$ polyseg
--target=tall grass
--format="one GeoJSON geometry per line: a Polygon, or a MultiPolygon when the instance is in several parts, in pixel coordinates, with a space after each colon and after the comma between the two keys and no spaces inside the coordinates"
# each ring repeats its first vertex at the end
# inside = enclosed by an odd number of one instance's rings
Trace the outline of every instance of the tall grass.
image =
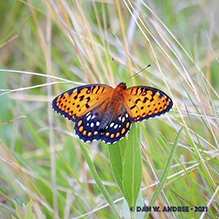
{"type": "MultiPolygon", "coordinates": [[[[102,83],[114,86],[150,64],[150,68],[127,81],[127,86],[146,85],[157,87],[167,93],[174,101],[173,110],[164,116],[150,120],[141,123],[142,170],[141,195],[137,202],[143,205],[140,199],[148,206],[162,177],[178,132],[183,128],[179,136],[176,152],[172,156],[173,161],[163,187],[154,205],[161,209],[165,206],[189,206],[189,212],[151,212],[152,218],[217,218],[219,206],[218,161],[219,150],[218,137],[218,125],[219,55],[219,33],[218,18],[219,3],[215,1],[144,1],[66,1],[34,0],[20,1],[13,0],[0,3],[0,66],[0,161],[1,165],[0,176],[1,189],[0,218],[35,218],[101,218],[130,217],[129,208],[112,174],[108,148],[103,142],[96,142],[84,144],[74,134],[73,124],[53,112],[51,108],[51,99],[64,91],[81,84],[102,83]],[[96,169],[100,182],[93,175],[91,167],[86,161],[81,147],[85,149],[92,161],[92,168],[96,169]],[[208,212],[195,212],[195,206],[208,207],[208,212]],[[109,198],[108,200],[99,186],[105,186],[109,198]]],[[[144,213],[136,212],[130,216],[137,218],[143,217],[144,213]]]]}

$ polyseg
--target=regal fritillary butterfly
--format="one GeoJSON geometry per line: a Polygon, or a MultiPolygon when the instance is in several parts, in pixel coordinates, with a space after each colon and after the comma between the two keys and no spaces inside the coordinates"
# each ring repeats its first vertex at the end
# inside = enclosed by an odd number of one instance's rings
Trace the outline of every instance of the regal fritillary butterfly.
{"type": "Polygon", "coordinates": [[[132,122],[138,122],[157,116],[159,116],[167,112],[172,108],[173,104],[172,100],[163,92],[155,88],[144,86],[135,86],[127,88],[125,83],[119,83],[115,89],[107,85],[101,84],[93,84],[77,87],[67,91],[55,98],[52,103],[52,106],[55,111],[76,123],[75,124],[75,130],[80,139],[86,141],[101,140],[108,144],[112,144],[115,143],[125,136],[130,130],[132,122]]]}

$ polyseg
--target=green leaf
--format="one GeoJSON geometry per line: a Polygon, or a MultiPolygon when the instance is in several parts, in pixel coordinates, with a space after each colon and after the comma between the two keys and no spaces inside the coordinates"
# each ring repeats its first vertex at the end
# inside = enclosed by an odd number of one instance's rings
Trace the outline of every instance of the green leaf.
{"type": "MultiPolygon", "coordinates": [[[[145,213],[144,211],[140,211],[138,212],[134,206],[131,211],[130,207],[125,199],[123,205],[124,217],[125,219],[129,219],[133,218],[140,219],[146,218],[144,217],[145,213]]],[[[140,192],[137,199],[136,206],[144,206],[144,200],[143,202],[142,192],[140,192]]]]}
{"type": "Polygon", "coordinates": [[[31,199],[27,205],[23,204],[22,209],[17,203],[16,206],[16,213],[18,218],[21,219],[36,219],[36,217],[32,210],[33,204],[32,200],[31,199]]]}
{"type": "Polygon", "coordinates": [[[113,145],[108,146],[111,164],[113,173],[116,181],[130,207],[134,207],[136,203],[140,189],[142,177],[142,161],[141,156],[140,133],[140,124],[134,124],[127,138],[125,138],[113,145]]]}
{"type": "Polygon", "coordinates": [[[131,132],[128,139],[128,142],[124,158],[123,184],[124,194],[124,195],[126,199],[129,204],[129,206],[134,207],[136,203],[140,189],[142,177],[142,164],[141,153],[140,132],[140,124],[134,124],[131,132]]]}
{"type": "MultiPolygon", "coordinates": [[[[142,195],[142,193],[141,190],[137,199],[136,206],[144,206],[144,201],[142,195]]],[[[135,210],[134,214],[134,218],[138,219],[145,218],[144,215],[145,217],[145,212],[141,211],[143,212],[139,212],[135,210]]]]}
{"type": "Polygon", "coordinates": [[[111,166],[113,171],[114,177],[120,189],[123,191],[122,177],[123,173],[123,164],[126,147],[126,145],[127,141],[126,138],[123,139],[117,143],[112,145],[108,145],[108,147],[110,159],[111,166]]]}

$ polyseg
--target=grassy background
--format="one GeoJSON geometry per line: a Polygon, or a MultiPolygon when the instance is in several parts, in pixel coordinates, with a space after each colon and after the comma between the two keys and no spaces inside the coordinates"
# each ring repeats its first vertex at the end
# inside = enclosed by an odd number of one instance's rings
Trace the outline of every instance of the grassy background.
{"type": "MultiPolygon", "coordinates": [[[[198,218],[203,217],[214,218],[218,217],[218,178],[218,148],[218,127],[219,53],[219,28],[218,1],[166,1],[107,1],[103,2],[87,1],[50,1],[46,0],[34,1],[30,0],[24,1],[11,0],[0,3],[0,93],[0,165],[0,218],[9,218],[13,215],[19,218],[19,212],[24,213],[25,209],[39,218],[76,218],[86,214],[90,218],[115,218],[115,214],[111,209],[99,190],[83,157],[79,146],[80,142],[74,135],[73,124],[53,112],[51,108],[51,101],[53,97],[64,91],[80,84],[99,82],[114,86],[149,64],[152,66],[137,76],[127,81],[128,86],[137,85],[148,85],[156,87],[170,95],[174,102],[174,109],[167,115],[141,123],[142,141],[143,177],[141,185],[144,204],[149,204],[167,162],[173,143],[180,128],[183,128],[166,184],[156,202],[156,206],[209,206],[208,213],[190,211],[189,213],[151,213],[154,218],[198,218]]],[[[101,179],[115,203],[118,214],[122,217],[130,212],[123,205],[123,195],[116,184],[111,171],[107,146],[100,141],[85,145],[101,179]]],[[[34,218],[32,214],[29,218],[34,218]]]]}

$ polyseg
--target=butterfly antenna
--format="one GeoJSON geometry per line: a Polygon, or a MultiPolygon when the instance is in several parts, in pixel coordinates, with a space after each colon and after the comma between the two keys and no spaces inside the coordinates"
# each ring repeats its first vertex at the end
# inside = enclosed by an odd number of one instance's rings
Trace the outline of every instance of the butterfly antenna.
{"type": "Polygon", "coordinates": [[[121,76],[118,71],[115,65],[115,59],[113,57],[111,58],[112,60],[113,66],[112,64],[114,72],[116,72],[118,76],[120,79],[120,81],[121,79],[122,81],[121,76]]]}
{"type": "Polygon", "coordinates": [[[139,71],[134,74],[128,78],[127,78],[125,82],[135,76],[139,74],[152,65],[149,65],[151,64],[148,65],[139,71]]]}

